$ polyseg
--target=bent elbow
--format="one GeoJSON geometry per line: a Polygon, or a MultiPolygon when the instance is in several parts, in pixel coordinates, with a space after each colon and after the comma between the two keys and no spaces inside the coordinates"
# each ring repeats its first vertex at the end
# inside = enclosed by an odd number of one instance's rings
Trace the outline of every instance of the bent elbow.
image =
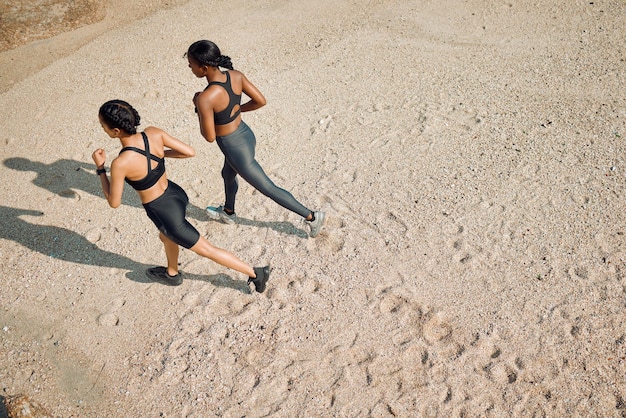
{"type": "Polygon", "coordinates": [[[207,142],[211,142],[215,141],[215,137],[211,138],[211,136],[207,133],[208,129],[206,129],[206,130],[201,127],[201,132],[200,132],[202,136],[207,142]]]}

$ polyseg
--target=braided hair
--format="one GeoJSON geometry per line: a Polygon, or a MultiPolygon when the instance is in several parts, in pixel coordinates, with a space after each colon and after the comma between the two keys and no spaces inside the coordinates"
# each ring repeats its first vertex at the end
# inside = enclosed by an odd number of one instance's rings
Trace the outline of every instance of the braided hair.
{"type": "Polygon", "coordinates": [[[207,40],[200,40],[195,42],[189,47],[186,55],[190,57],[202,65],[227,68],[231,70],[234,68],[230,57],[221,54],[220,50],[214,42],[207,40]]]}
{"type": "Polygon", "coordinates": [[[109,128],[113,129],[117,128],[122,130],[129,134],[136,134],[136,128],[140,123],[140,117],[137,111],[128,103],[122,100],[110,100],[102,105],[99,110],[99,115],[109,128]]]}

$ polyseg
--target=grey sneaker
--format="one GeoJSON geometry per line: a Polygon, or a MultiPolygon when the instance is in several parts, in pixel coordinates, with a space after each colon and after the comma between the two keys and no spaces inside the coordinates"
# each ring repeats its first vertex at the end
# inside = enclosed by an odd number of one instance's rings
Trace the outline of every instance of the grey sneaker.
{"type": "Polygon", "coordinates": [[[321,211],[315,211],[314,214],[315,220],[311,221],[306,221],[308,222],[310,227],[310,231],[309,236],[312,238],[316,237],[319,233],[324,223],[325,219],[325,212],[321,211]]]}
{"type": "Polygon", "coordinates": [[[226,224],[234,224],[236,219],[236,214],[229,214],[224,211],[224,207],[220,205],[220,206],[216,207],[212,206],[208,206],[206,209],[207,214],[211,219],[220,221],[226,224]]]}

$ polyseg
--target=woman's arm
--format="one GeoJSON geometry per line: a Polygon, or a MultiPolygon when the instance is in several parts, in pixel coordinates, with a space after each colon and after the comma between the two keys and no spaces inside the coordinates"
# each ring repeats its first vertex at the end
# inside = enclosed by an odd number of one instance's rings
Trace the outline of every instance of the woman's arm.
{"type": "Polygon", "coordinates": [[[96,165],[97,170],[101,172],[99,175],[103,193],[111,208],[116,208],[120,206],[123,189],[124,174],[120,172],[121,167],[117,163],[117,159],[113,160],[111,167],[111,181],[104,170],[104,166],[106,159],[106,152],[101,148],[93,152],[92,157],[96,165]]]}
{"type": "Polygon", "coordinates": [[[177,139],[161,129],[153,127],[147,127],[144,131],[150,134],[150,136],[155,135],[160,137],[164,148],[164,157],[169,158],[189,158],[195,156],[195,149],[189,145],[177,139]]]}
{"type": "Polygon", "coordinates": [[[194,101],[199,119],[200,131],[203,137],[209,142],[214,142],[216,138],[216,134],[214,120],[214,114],[210,95],[212,94],[210,89],[202,92],[198,92],[194,97],[194,101]]]}
{"type": "Polygon", "coordinates": [[[251,83],[243,73],[241,73],[242,81],[242,90],[250,99],[249,101],[241,105],[241,112],[245,112],[252,111],[258,109],[262,107],[266,104],[266,99],[257,87],[251,83]]]}

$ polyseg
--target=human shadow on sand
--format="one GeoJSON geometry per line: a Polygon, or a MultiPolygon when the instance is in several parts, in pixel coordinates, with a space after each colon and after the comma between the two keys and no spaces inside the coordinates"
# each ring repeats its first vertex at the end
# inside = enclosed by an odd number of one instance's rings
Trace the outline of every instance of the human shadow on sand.
{"type": "MultiPolygon", "coordinates": [[[[237,216],[235,223],[236,225],[253,226],[259,228],[265,228],[272,229],[282,234],[289,235],[294,235],[298,237],[303,239],[308,238],[308,233],[301,229],[297,228],[291,223],[286,221],[272,222],[264,221],[260,221],[244,218],[237,216]]],[[[222,222],[215,220],[209,218],[213,222],[220,224],[222,224],[222,222]]],[[[203,209],[202,212],[205,213],[205,218],[209,217],[203,209]]]]}
{"type": "Polygon", "coordinates": [[[0,418],[8,418],[8,412],[5,406],[5,400],[6,398],[4,396],[0,395],[0,418]]]}
{"type": "MultiPolygon", "coordinates": [[[[42,216],[43,212],[0,206],[0,238],[13,241],[33,251],[55,259],[81,264],[88,265],[129,270],[125,277],[131,280],[141,283],[154,283],[145,276],[145,270],[154,266],[140,263],[126,257],[99,248],[80,234],[61,227],[31,223],[21,218],[23,216],[42,216]]],[[[245,280],[235,280],[224,274],[202,275],[184,273],[184,280],[198,280],[210,283],[218,287],[230,288],[248,294],[250,293],[250,288],[245,280]]]]}
{"type": "MultiPolygon", "coordinates": [[[[94,165],[69,159],[61,159],[49,164],[33,161],[19,157],[4,159],[4,165],[13,170],[34,172],[37,176],[32,180],[33,184],[63,198],[78,200],[80,196],[74,190],[79,190],[103,199],[100,181],[96,174],[94,165]]],[[[136,193],[129,187],[125,185],[122,197],[122,204],[133,207],[143,207],[136,193]]],[[[190,204],[187,209],[193,209],[188,212],[195,220],[204,221],[208,218],[203,210],[190,204]]]]}
{"type": "Polygon", "coordinates": [[[301,229],[295,227],[292,223],[284,221],[280,222],[274,222],[258,221],[244,218],[237,216],[236,224],[248,226],[254,226],[258,228],[267,228],[272,229],[280,233],[290,235],[294,235],[300,238],[304,239],[308,238],[308,233],[301,229]]]}

